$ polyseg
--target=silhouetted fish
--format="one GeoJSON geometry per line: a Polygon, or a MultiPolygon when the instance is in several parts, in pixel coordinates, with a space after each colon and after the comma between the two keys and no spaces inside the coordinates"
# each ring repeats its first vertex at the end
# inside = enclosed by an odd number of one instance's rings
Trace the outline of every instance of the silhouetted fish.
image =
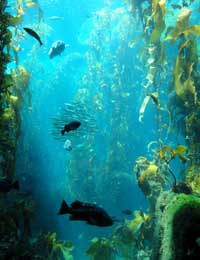
{"type": "Polygon", "coordinates": [[[65,125],[63,130],[61,130],[61,134],[64,135],[65,132],[69,132],[75,130],[80,127],[81,123],[82,122],[77,121],[74,121],[70,122],[71,123],[65,125]]]}
{"type": "Polygon", "coordinates": [[[89,224],[103,227],[110,226],[114,224],[114,220],[107,214],[105,210],[99,207],[94,204],[83,203],[79,201],[76,201],[71,204],[70,208],[64,200],[63,201],[61,207],[59,211],[58,215],[69,214],[70,214],[70,216],[69,220],[80,221],[85,221],[89,224]]]}
{"type": "Polygon", "coordinates": [[[19,189],[19,183],[20,182],[16,181],[13,183],[9,182],[11,181],[5,180],[1,180],[0,183],[0,193],[6,193],[10,191],[12,189],[20,190],[19,189]]]}
{"type": "Polygon", "coordinates": [[[29,28],[25,27],[24,26],[24,30],[33,37],[37,40],[39,40],[37,41],[41,44],[39,45],[43,45],[43,43],[42,43],[40,38],[38,34],[36,32],[29,28]]]}

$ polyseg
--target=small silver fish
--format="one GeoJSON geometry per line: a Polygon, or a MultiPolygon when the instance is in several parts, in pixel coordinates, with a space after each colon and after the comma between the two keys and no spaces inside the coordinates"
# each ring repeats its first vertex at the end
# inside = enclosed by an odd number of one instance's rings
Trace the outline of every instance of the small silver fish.
{"type": "Polygon", "coordinates": [[[71,151],[72,149],[72,144],[70,140],[68,139],[67,139],[64,144],[64,146],[63,146],[66,151],[71,151]]]}
{"type": "Polygon", "coordinates": [[[64,17],[56,16],[52,16],[48,18],[51,20],[64,20],[64,17]]]}

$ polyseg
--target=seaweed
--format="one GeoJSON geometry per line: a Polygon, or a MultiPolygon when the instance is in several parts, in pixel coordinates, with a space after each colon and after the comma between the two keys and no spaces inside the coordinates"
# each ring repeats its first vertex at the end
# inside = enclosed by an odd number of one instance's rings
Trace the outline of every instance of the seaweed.
{"type": "Polygon", "coordinates": [[[200,34],[200,25],[195,25],[189,26],[189,19],[192,13],[193,12],[189,9],[185,7],[180,10],[180,11],[175,27],[170,34],[166,36],[165,40],[170,40],[171,43],[173,43],[179,39],[179,38],[184,36],[186,39],[190,37],[192,35],[199,36],[200,34]]]}
{"type": "Polygon", "coordinates": [[[54,232],[50,232],[46,233],[42,233],[39,237],[38,241],[41,248],[41,249],[38,251],[43,253],[42,254],[46,255],[47,259],[60,260],[62,255],[64,259],[74,260],[73,259],[73,255],[72,257],[71,252],[74,248],[74,246],[71,242],[67,241],[61,241],[57,240],[57,234],[54,232]]]}
{"type": "MultiPolygon", "coordinates": [[[[17,27],[22,21],[22,15],[13,16],[5,11],[8,2],[3,0],[0,3],[0,32],[0,65],[0,127],[1,131],[0,136],[0,179],[4,178],[11,181],[15,178],[16,168],[16,153],[20,130],[21,123],[20,112],[26,96],[29,90],[28,89],[30,78],[30,73],[22,66],[18,67],[10,73],[8,73],[7,66],[9,62],[13,61],[10,52],[10,46],[12,38],[12,33],[9,27],[17,27]]],[[[7,195],[1,193],[0,200],[0,228],[1,232],[0,241],[0,258],[3,260],[14,260],[27,259],[32,260],[61,259],[62,257],[66,259],[73,259],[71,252],[74,249],[72,243],[67,241],[63,242],[58,240],[55,233],[40,234],[32,232],[32,221],[36,206],[34,201],[24,193],[12,191],[7,195]]]]}
{"type": "Polygon", "coordinates": [[[160,159],[165,161],[168,165],[171,160],[175,159],[176,155],[177,155],[182,162],[185,163],[190,159],[186,157],[185,154],[187,151],[187,146],[182,145],[178,145],[175,149],[169,146],[164,146],[158,151],[160,159]]]}
{"type": "Polygon", "coordinates": [[[115,248],[113,242],[106,238],[94,238],[91,240],[91,244],[89,248],[86,253],[88,253],[87,254],[91,260],[99,260],[103,259],[108,260],[114,260],[116,259],[115,254],[115,248]]]}
{"type": "Polygon", "coordinates": [[[152,3],[152,14],[153,18],[154,26],[152,33],[150,37],[150,43],[152,43],[154,44],[161,40],[160,39],[161,35],[165,28],[165,17],[164,19],[165,13],[165,0],[153,0],[152,3]]]}
{"type": "Polygon", "coordinates": [[[9,52],[9,45],[12,38],[12,34],[9,28],[11,26],[16,26],[16,24],[11,20],[15,18],[5,10],[8,1],[1,1],[0,11],[0,21],[1,19],[0,29],[1,33],[0,38],[1,43],[0,46],[0,62],[1,66],[0,71],[0,90],[1,94],[0,99],[0,122],[1,132],[0,139],[1,143],[0,148],[1,153],[4,159],[1,165],[3,175],[11,178],[15,172],[15,155],[16,151],[17,139],[19,131],[19,115],[18,111],[14,109],[16,102],[16,98],[15,101],[12,94],[12,90],[15,84],[11,75],[6,72],[7,64],[12,61],[11,56],[9,52]]]}
{"type": "Polygon", "coordinates": [[[12,194],[9,195],[9,200],[5,201],[6,199],[1,198],[0,203],[1,208],[0,217],[1,221],[0,222],[1,235],[0,242],[0,251],[1,259],[4,260],[8,259],[12,260],[17,259],[31,259],[35,260],[40,259],[58,260],[62,258],[65,259],[74,260],[71,252],[74,248],[73,244],[68,241],[61,241],[57,239],[56,233],[52,232],[44,233],[46,232],[38,233],[33,232],[31,222],[36,206],[35,202],[24,193],[14,195],[12,194]]]}
{"type": "MultiPolygon", "coordinates": [[[[175,61],[173,71],[173,81],[171,85],[171,92],[169,98],[168,112],[174,123],[171,130],[177,130],[177,136],[179,135],[186,140],[183,145],[175,145],[175,149],[169,145],[164,146],[161,134],[161,114],[164,110],[163,106],[156,110],[157,115],[158,135],[157,141],[155,141],[159,148],[155,154],[155,161],[149,161],[145,156],[137,157],[134,168],[138,185],[148,199],[151,216],[150,225],[154,233],[154,239],[150,243],[150,247],[153,248],[150,259],[185,259],[186,255],[190,259],[198,259],[199,253],[199,247],[197,246],[199,239],[199,200],[200,188],[199,167],[200,163],[199,154],[200,149],[199,144],[200,133],[199,114],[200,93],[199,91],[200,83],[198,50],[196,37],[200,35],[200,25],[197,24],[191,25],[189,23],[192,12],[188,7],[193,1],[182,1],[183,9],[180,5],[178,18],[174,27],[165,28],[165,14],[170,12],[165,9],[165,1],[154,0],[156,1],[149,1],[151,8],[147,7],[144,11],[145,15],[145,24],[144,37],[147,43],[145,51],[145,62],[147,65],[147,82],[144,86],[144,99],[140,109],[139,121],[143,119],[144,112],[149,101],[148,93],[158,93],[158,97],[160,101],[161,90],[158,83],[158,78],[162,83],[165,78],[157,74],[165,68],[170,69],[165,53],[166,40],[170,42],[168,49],[176,41],[178,48],[178,52],[175,61]],[[170,164],[176,157],[184,166],[184,173],[181,177],[183,181],[177,181],[177,173],[171,170],[170,164]],[[171,189],[165,193],[166,185],[170,175],[173,179],[173,185],[170,185],[171,189]],[[165,29],[165,37],[162,36],[165,29]]],[[[125,233],[126,229],[121,224],[120,231],[125,233]]],[[[139,258],[139,251],[135,246],[136,254],[139,258]]],[[[165,71],[165,75],[169,76],[165,71]]]]}
{"type": "Polygon", "coordinates": [[[186,41],[179,45],[179,50],[174,69],[174,77],[175,89],[176,93],[185,103],[185,105],[193,104],[194,106],[197,102],[197,93],[194,80],[193,77],[194,65],[196,62],[196,58],[194,54],[196,49],[195,39],[191,39],[186,41]],[[186,102],[187,99],[187,104],[186,102]]]}

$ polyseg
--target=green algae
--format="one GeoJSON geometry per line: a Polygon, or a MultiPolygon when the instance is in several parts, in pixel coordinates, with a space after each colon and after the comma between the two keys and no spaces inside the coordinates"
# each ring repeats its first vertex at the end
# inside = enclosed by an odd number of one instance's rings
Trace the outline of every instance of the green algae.
{"type": "Polygon", "coordinates": [[[156,207],[155,218],[156,226],[154,232],[154,251],[152,259],[169,260],[177,260],[186,259],[183,257],[195,257],[190,259],[197,259],[196,256],[200,253],[200,249],[196,243],[196,239],[198,239],[200,230],[200,198],[193,195],[179,194],[175,194],[172,192],[164,192],[158,199],[156,207]]]}
{"type": "Polygon", "coordinates": [[[156,43],[160,41],[160,38],[165,28],[165,0],[156,0],[152,1],[152,12],[154,24],[154,28],[152,33],[151,35],[150,42],[155,44],[156,43]]]}
{"type": "Polygon", "coordinates": [[[89,257],[89,259],[94,260],[102,260],[100,259],[109,260],[115,260],[116,258],[114,253],[115,251],[115,249],[112,241],[111,241],[106,238],[95,238],[90,242],[92,242],[91,245],[87,251],[88,252],[86,252],[89,257]]]}

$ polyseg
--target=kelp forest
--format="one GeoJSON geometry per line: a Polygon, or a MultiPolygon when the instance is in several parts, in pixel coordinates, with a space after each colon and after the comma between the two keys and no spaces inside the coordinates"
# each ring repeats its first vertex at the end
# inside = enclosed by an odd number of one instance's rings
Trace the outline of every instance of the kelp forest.
{"type": "Polygon", "coordinates": [[[196,0],[115,0],[90,1],[46,0],[1,0],[0,7],[0,260],[84,260],[171,260],[200,259],[200,38],[200,3],[196,0]],[[108,227],[100,222],[100,213],[112,220],[108,227]],[[61,216],[59,209],[61,203],[66,200],[66,216],[61,216]]]}

